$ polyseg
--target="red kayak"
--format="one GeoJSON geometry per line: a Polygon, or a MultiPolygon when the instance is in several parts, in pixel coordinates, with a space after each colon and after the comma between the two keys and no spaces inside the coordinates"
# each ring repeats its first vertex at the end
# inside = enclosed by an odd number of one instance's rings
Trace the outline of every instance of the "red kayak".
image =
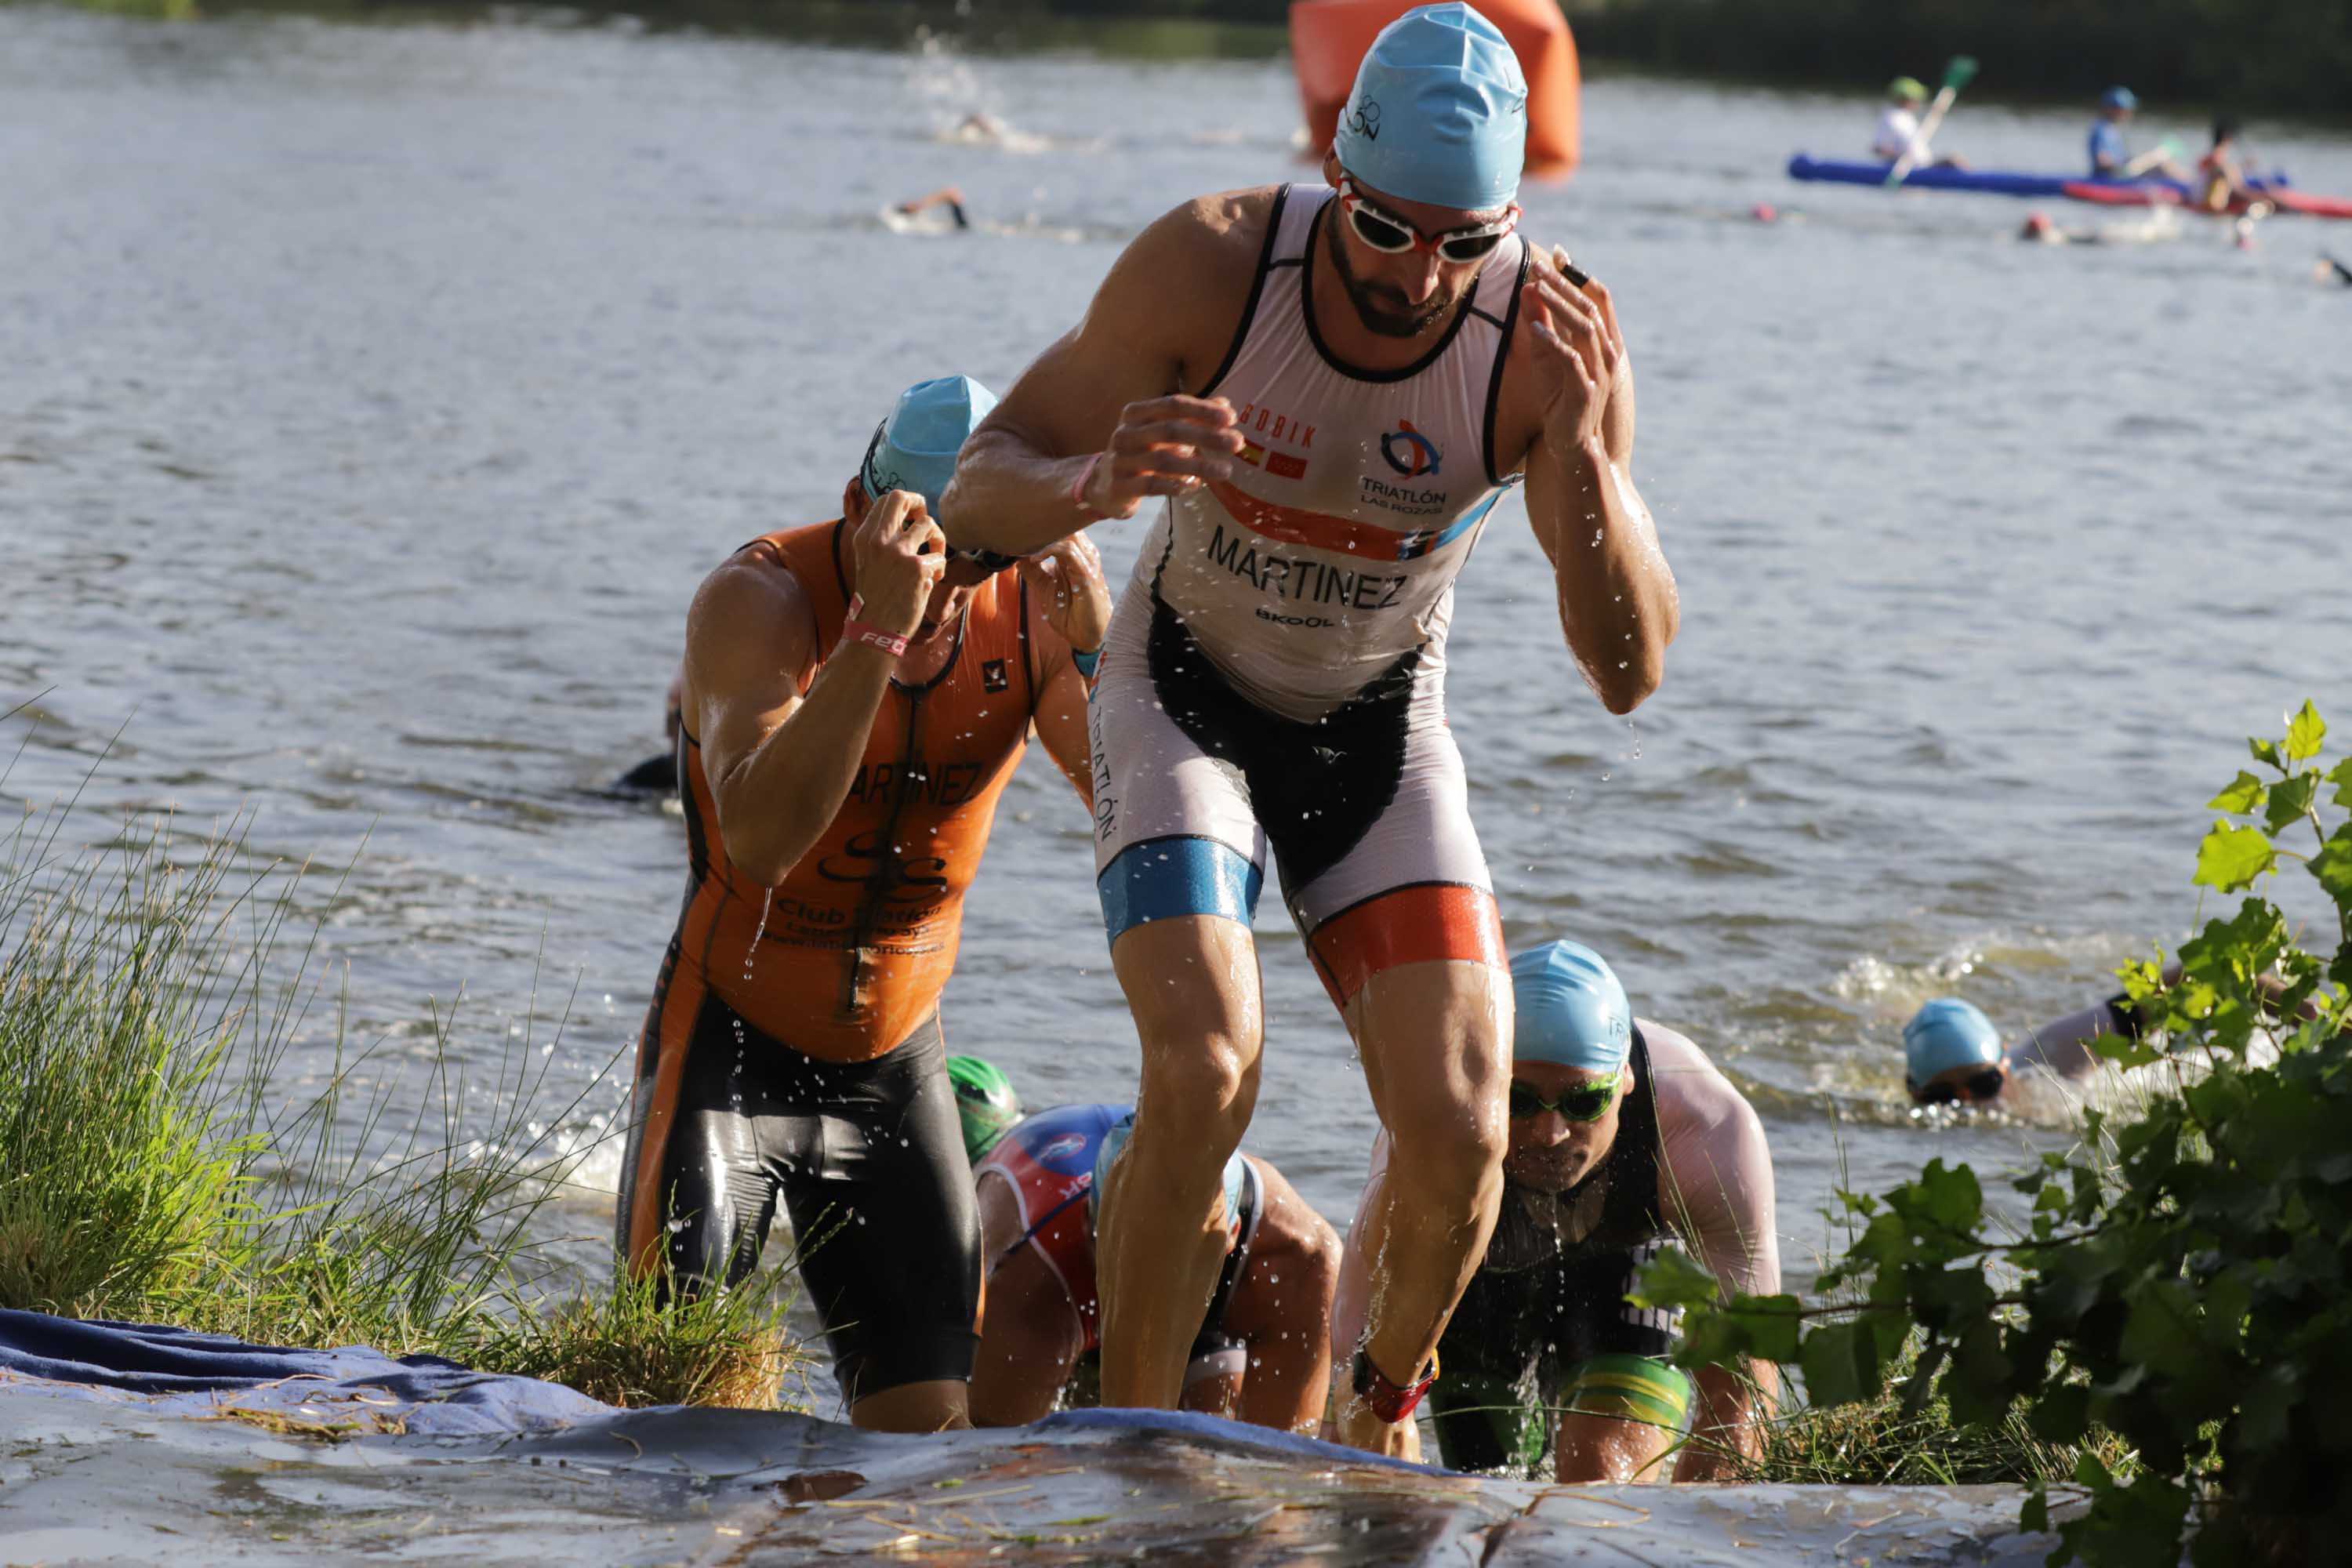
{"type": "MultiPolygon", "coordinates": [[[[2070,199],[2104,205],[2137,207],[2169,206],[2191,212],[2209,211],[2188,200],[2177,188],[2167,183],[2115,183],[2085,180],[2066,182],[2062,193],[2070,199]]],[[[2324,218],[2352,219],[2352,198],[2313,195],[2288,187],[2264,188],[2261,197],[2280,211],[2324,218]]],[[[2237,216],[2247,210],[2244,201],[2233,201],[2227,208],[2212,216],[2237,216]]]]}

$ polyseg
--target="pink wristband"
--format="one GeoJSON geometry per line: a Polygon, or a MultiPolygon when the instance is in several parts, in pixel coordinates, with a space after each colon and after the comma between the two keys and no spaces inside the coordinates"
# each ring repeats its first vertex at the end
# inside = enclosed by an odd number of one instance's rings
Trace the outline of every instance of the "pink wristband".
{"type": "Polygon", "coordinates": [[[895,635],[858,618],[863,609],[862,595],[852,598],[839,640],[843,643],[874,647],[894,657],[903,656],[908,647],[908,637],[895,635]]]}
{"type": "Polygon", "coordinates": [[[1085,490],[1105,453],[1098,451],[1091,457],[1087,465],[1078,475],[1070,490],[1070,498],[1074,505],[1091,521],[1108,515],[1097,511],[1085,499],[1085,490]]]}

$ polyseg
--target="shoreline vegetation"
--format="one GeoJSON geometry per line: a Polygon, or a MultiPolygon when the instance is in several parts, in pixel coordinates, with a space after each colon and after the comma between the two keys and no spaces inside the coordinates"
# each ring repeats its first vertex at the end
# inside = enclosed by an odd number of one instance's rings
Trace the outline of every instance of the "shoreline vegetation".
{"type": "Polygon", "coordinates": [[[287,1054],[319,1000],[317,931],[299,940],[293,898],[300,870],[248,859],[236,832],[187,838],[167,820],[135,820],[93,848],[65,839],[70,805],[25,816],[0,847],[0,1307],[181,1327],[297,1349],[370,1344],[394,1356],[434,1353],[478,1370],[551,1379],[608,1404],[777,1405],[781,1386],[807,1359],[784,1321],[783,1271],[739,1290],[681,1297],[653,1279],[615,1286],[563,1264],[583,1239],[557,1234],[551,1206],[583,1154],[557,1138],[596,1081],[550,1115],[546,1055],[529,1029],[505,1041],[489,1082],[453,1047],[449,1019],[436,1016],[425,1041],[385,1039],[347,1053],[338,1016],[332,1070],[299,1087],[287,1054]]]}
{"type": "MultiPolygon", "coordinates": [[[[2301,117],[2341,124],[2352,111],[2352,11],[2333,0],[2074,0],[2062,7],[2030,0],[1563,0],[1582,61],[1592,75],[1624,71],[1854,92],[1870,98],[1897,71],[1931,78],[1946,58],[1966,53],[1988,65],[1971,100],[2089,105],[2106,86],[2127,82],[2158,111],[2180,117],[2211,109],[2253,118],[2301,117]]],[[[818,44],[895,47],[940,37],[981,53],[1083,48],[1114,58],[1273,58],[1287,47],[1287,0],[618,0],[572,5],[493,5],[459,0],[70,0],[87,9],[175,20],[271,12],[377,23],[530,18],[551,23],[783,37],[818,44]]]]}

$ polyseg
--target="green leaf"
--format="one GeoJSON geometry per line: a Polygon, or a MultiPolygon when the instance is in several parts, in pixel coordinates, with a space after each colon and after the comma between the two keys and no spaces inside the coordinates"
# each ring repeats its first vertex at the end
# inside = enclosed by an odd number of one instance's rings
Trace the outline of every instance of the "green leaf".
{"type": "Polygon", "coordinates": [[[2210,886],[2226,893],[2249,887],[2255,879],[2273,868],[2277,854],[2268,837],[2259,830],[2216,822],[2200,847],[2193,884],[2210,886]]]}
{"type": "Polygon", "coordinates": [[[2036,1481],[2021,1508],[2020,1529],[2028,1532],[2042,1532],[2050,1529],[2046,1491],[2042,1482],[2036,1481]]]}
{"type": "Polygon", "coordinates": [[[1769,1297],[1739,1296],[1725,1312],[1745,1326],[1751,1353],[1759,1359],[1785,1363],[1798,1360],[1801,1327],[1801,1306],[1796,1297],[1786,1293],[1769,1297]]]}
{"type": "Polygon", "coordinates": [[[1715,1308],[1720,1298],[1720,1289],[1712,1274],[1679,1248],[1664,1248],[1643,1269],[1637,1289],[1628,1292],[1626,1300],[1642,1308],[1661,1310],[1715,1308]]]}
{"type": "Polygon", "coordinates": [[[2249,739],[2250,750],[2254,758],[2282,772],[2285,772],[2285,765],[2275,744],[2269,742],[2249,739]]]}
{"type": "Polygon", "coordinates": [[[2315,771],[2306,770],[2282,782],[2269,792],[2265,825],[2270,833],[2276,834],[2305,816],[2311,809],[2322,780],[2315,771]]]}
{"type": "Polygon", "coordinates": [[[2352,758],[2347,758],[2328,773],[2326,779],[2338,787],[2333,798],[2336,805],[2352,808],[2352,758]]]}
{"type": "Polygon", "coordinates": [[[2352,823],[2336,832],[2309,864],[2308,869],[2341,909],[2352,904],[2352,823]]]}
{"type": "Polygon", "coordinates": [[[2290,763],[2300,763],[2318,755],[2326,727],[2310,700],[2306,700],[2301,709],[2290,721],[2285,745],[2285,756],[2290,763]]]}
{"type": "Polygon", "coordinates": [[[2241,770],[2233,782],[2207,804],[2208,809],[2217,809],[2235,815],[2248,814],[2262,806],[2266,793],[2263,784],[2250,772],[2241,770]]]}
{"type": "Polygon", "coordinates": [[[1883,1386],[1875,1337],[1865,1323],[1851,1322],[1818,1326],[1804,1337],[1799,1358],[1810,1400],[1820,1406],[1859,1403],[1875,1398],[1883,1386]]]}
{"type": "Polygon", "coordinates": [[[2161,1059],[2165,1054],[2144,1037],[2137,1040],[2116,1035],[2108,1034],[2096,1037],[2089,1045],[2094,1053],[2105,1060],[2126,1068],[2145,1066],[2161,1059]]]}

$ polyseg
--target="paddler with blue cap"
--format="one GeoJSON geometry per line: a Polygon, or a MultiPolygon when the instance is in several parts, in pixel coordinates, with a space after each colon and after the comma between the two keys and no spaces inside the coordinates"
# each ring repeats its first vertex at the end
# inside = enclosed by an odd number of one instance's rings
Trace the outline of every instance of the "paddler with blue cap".
{"type": "Polygon", "coordinates": [[[964,898],[1032,726],[1084,802],[1090,796],[1084,666],[1100,646],[1112,606],[1091,544],[1073,539],[998,572],[946,556],[936,513],[958,450],[994,400],[976,381],[952,374],[909,386],[876,428],[843,492],[838,520],[761,534],[706,578],[688,610],[677,758],[687,835],[686,895],[641,1037],[615,1233],[625,1266],[698,1289],[732,1286],[753,1270],[780,1204],[804,1243],[797,1260],[855,1424],[890,1431],[966,1426],[981,1287],[979,1227],[940,1019],[940,1000],[956,955],[964,898]]]}
{"type": "Polygon", "coordinates": [[[1444,673],[1456,576],[1505,491],[1521,485],[1576,668],[1612,712],[1629,712],[1657,687],[1679,617],[1674,579],[1632,475],[1633,384],[1610,292],[1519,234],[1527,83],[1504,36],[1470,5],[1417,5],[1381,32],[1362,62],[1318,185],[1266,185],[1190,200],[1150,225],[1115,262],[1081,322],[1039,355],[963,448],[943,524],[958,549],[1021,553],[1152,510],[1095,679],[1096,877],[1113,964],[1137,1022],[1142,1057],[1136,1132],[1107,1183],[1101,1250],[1105,1402],[1169,1408],[1180,1395],[1188,1346],[1223,1255],[1216,1182],[1252,1120],[1259,1088],[1264,1012],[1252,917],[1268,871],[1362,1060],[1373,1104],[1402,1163],[1416,1173],[1359,1231],[1376,1307],[1341,1358],[1345,1440],[1391,1453],[1406,1437],[1440,1333],[1493,1224],[1502,1180],[1510,1012],[1499,918],[1444,709],[1444,673]]]}
{"type": "MultiPolygon", "coordinates": [[[[1780,1289],[1772,1164],[1762,1125],[1743,1095],[1685,1036],[1632,1015],[1625,991],[1606,963],[1583,943],[1559,939],[1518,953],[1509,964],[1517,1016],[1508,1088],[1509,1142],[1500,1218],[1443,1338],[1430,1402],[1443,1460],[1451,1468],[1540,1474],[1547,1466],[1560,1483],[1664,1479],[1689,1480],[1725,1479],[1757,1451],[1778,1393],[1776,1368],[1751,1363],[1744,1376],[1717,1366],[1688,1374],[1669,1363],[1677,1341],[1676,1316],[1627,1304],[1641,1272],[1664,1248],[1684,1247],[1729,1292],[1771,1295],[1780,1289]]],[[[1368,1282],[1351,1248],[1334,1314],[1335,1342],[1347,1342],[1362,1317],[1368,1282]]],[[[1383,1139],[1357,1224],[1401,1171],[1383,1139]]]]}

